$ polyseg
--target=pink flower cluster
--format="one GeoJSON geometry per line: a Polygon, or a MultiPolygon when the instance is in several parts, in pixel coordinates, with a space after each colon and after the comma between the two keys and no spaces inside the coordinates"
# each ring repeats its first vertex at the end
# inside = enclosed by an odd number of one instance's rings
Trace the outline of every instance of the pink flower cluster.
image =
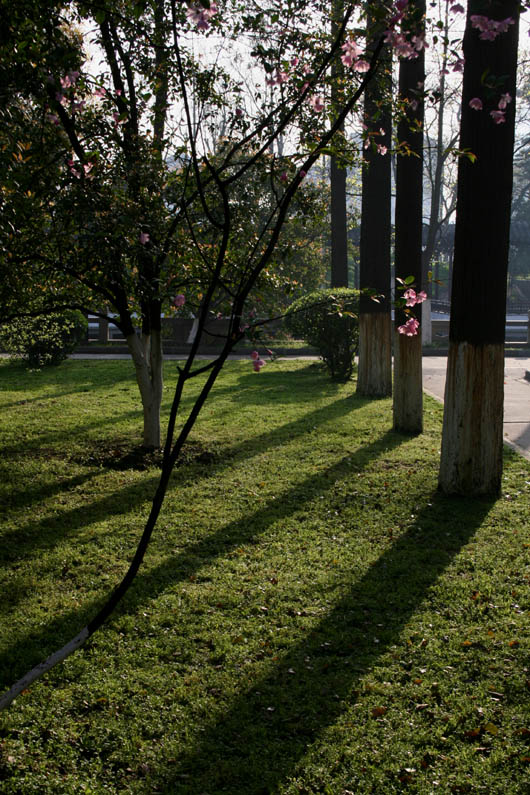
{"type": "Polygon", "coordinates": [[[260,358],[258,351],[253,351],[251,354],[254,372],[259,372],[262,367],[266,364],[265,361],[260,358]]]}
{"type": "Polygon", "coordinates": [[[89,161],[84,164],[79,163],[75,163],[73,159],[69,159],[67,162],[70,171],[75,178],[80,179],[83,174],[86,178],[90,178],[89,174],[95,164],[89,161]]]}
{"type": "MultiPolygon", "coordinates": [[[[506,122],[505,113],[507,106],[512,100],[512,96],[507,92],[507,93],[502,94],[499,100],[497,109],[490,111],[490,115],[495,124],[501,124],[506,122]]],[[[483,108],[482,100],[478,97],[474,97],[468,103],[470,108],[477,111],[481,111],[483,108]]]]}
{"type": "Polygon", "coordinates": [[[406,307],[412,307],[423,302],[427,299],[427,295],[425,291],[420,291],[418,294],[413,288],[408,288],[403,292],[403,297],[406,301],[406,307]]]}
{"type": "Polygon", "coordinates": [[[354,39],[350,39],[342,45],[343,54],[341,58],[342,63],[347,67],[351,67],[355,71],[359,73],[364,73],[370,70],[370,65],[368,61],[359,57],[362,52],[362,48],[356,43],[354,39]]]}
{"type": "Polygon", "coordinates": [[[415,318],[409,318],[406,323],[398,327],[397,331],[401,334],[408,336],[416,336],[418,333],[419,325],[419,321],[415,318]]]}
{"type": "Polygon", "coordinates": [[[472,26],[480,31],[479,39],[483,40],[494,41],[498,35],[507,32],[510,26],[514,24],[514,19],[510,17],[500,21],[493,20],[483,15],[472,15],[470,18],[472,26]]]}
{"type": "Polygon", "coordinates": [[[196,4],[189,4],[188,10],[186,15],[191,22],[195,24],[198,30],[207,30],[210,26],[210,19],[218,12],[218,8],[216,4],[212,2],[209,9],[208,9],[196,4]]]}
{"type": "Polygon", "coordinates": [[[172,302],[173,306],[177,309],[181,308],[185,303],[186,300],[184,295],[182,294],[178,294],[173,298],[172,302]]]}

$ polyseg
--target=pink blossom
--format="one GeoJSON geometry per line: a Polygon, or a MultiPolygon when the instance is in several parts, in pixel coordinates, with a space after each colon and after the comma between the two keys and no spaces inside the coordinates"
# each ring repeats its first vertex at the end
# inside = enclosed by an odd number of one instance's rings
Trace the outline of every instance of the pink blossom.
{"type": "Polygon", "coordinates": [[[186,300],[184,295],[183,294],[179,294],[174,297],[172,302],[174,307],[178,308],[182,307],[184,305],[186,300]]]}
{"type": "Polygon", "coordinates": [[[504,93],[506,94],[502,94],[498,104],[498,108],[501,110],[505,110],[508,104],[512,101],[512,96],[508,93],[504,93]]]}
{"type": "Polygon", "coordinates": [[[307,173],[305,170],[300,170],[299,173],[301,179],[304,179],[307,173]]]}
{"type": "Polygon", "coordinates": [[[419,34],[421,35],[413,36],[411,41],[415,49],[419,52],[424,49],[428,46],[425,41],[425,33],[419,34]]]}
{"type": "Polygon", "coordinates": [[[94,96],[97,97],[102,97],[106,96],[106,92],[107,93],[105,88],[100,86],[101,87],[97,87],[94,91],[94,96]]]}
{"type": "Polygon", "coordinates": [[[149,233],[144,232],[142,231],[139,236],[139,240],[140,244],[144,245],[148,243],[150,239],[149,233]]]}
{"type": "Polygon", "coordinates": [[[425,291],[421,291],[417,293],[414,289],[409,288],[404,292],[403,296],[406,300],[406,307],[412,307],[423,302],[427,299],[427,295],[425,291]]]}
{"type": "Polygon", "coordinates": [[[502,110],[492,110],[491,112],[490,110],[490,115],[495,123],[496,124],[500,124],[505,122],[506,121],[505,116],[505,112],[502,110]]]}
{"type": "Polygon", "coordinates": [[[207,30],[210,26],[210,19],[217,13],[218,9],[216,3],[211,3],[210,8],[206,9],[201,6],[192,4],[188,6],[187,16],[190,21],[195,24],[198,30],[207,30]]]}
{"type": "Polygon", "coordinates": [[[464,69],[465,61],[463,58],[458,58],[453,65],[453,72],[460,73],[462,73],[464,69]]]}
{"type": "Polygon", "coordinates": [[[415,336],[418,334],[419,322],[416,318],[409,318],[406,323],[398,327],[398,332],[407,336],[415,336]]]}
{"type": "Polygon", "coordinates": [[[299,57],[295,56],[291,59],[290,65],[294,68],[298,65],[299,61],[299,57]]]}
{"type": "Polygon", "coordinates": [[[288,81],[289,77],[288,73],[280,69],[276,69],[270,77],[266,79],[266,84],[271,86],[276,85],[280,85],[288,81]]]}
{"type": "Polygon", "coordinates": [[[253,362],[253,368],[255,372],[259,372],[262,367],[266,364],[265,361],[258,357],[258,358],[254,359],[253,362]]]}
{"type": "Polygon", "coordinates": [[[81,177],[81,172],[77,169],[75,168],[75,164],[73,160],[69,159],[67,162],[69,169],[73,176],[74,176],[78,179],[82,178],[81,177]]]}
{"type": "Polygon", "coordinates": [[[469,107],[473,109],[474,110],[479,111],[483,109],[483,104],[481,99],[477,97],[473,97],[469,102],[469,107]]]}
{"type": "Polygon", "coordinates": [[[362,48],[358,46],[354,39],[350,39],[342,45],[342,49],[345,53],[341,56],[341,60],[344,65],[350,68],[359,57],[362,51],[362,48]]]}
{"type": "Polygon", "coordinates": [[[366,60],[360,59],[353,66],[354,71],[355,71],[359,73],[365,73],[369,71],[370,67],[370,63],[366,60]]]}
{"type": "Polygon", "coordinates": [[[252,359],[255,360],[259,359],[259,353],[258,351],[254,351],[250,354],[252,359]]]}
{"type": "Polygon", "coordinates": [[[307,100],[315,112],[321,112],[325,106],[321,95],[313,95],[307,100]]]}
{"type": "Polygon", "coordinates": [[[499,34],[507,32],[508,28],[516,21],[510,17],[500,21],[493,20],[483,15],[472,15],[470,18],[472,27],[480,31],[479,39],[483,40],[494,41],[499,34]]]}
{"type": "Polygon", "coordinates": [[[236,117],[240,118],[241,117],[243,116],[243,110],[240,108],[236,108],[235,113],[236,117]]]}
{"type": "Polygon", "coordinates": [[[388,151],[387,147],[381,144],[377,144],[377,150],[378,154],[382,155],[382,156],[386,155],[387,151],[388,151]]]}
{"type": "Polygon", "coordinates": [[[457,3],[452,6],[451,5],[450,11],[453,13],[465,13],[465,9],[461,4],[457,3]]]}

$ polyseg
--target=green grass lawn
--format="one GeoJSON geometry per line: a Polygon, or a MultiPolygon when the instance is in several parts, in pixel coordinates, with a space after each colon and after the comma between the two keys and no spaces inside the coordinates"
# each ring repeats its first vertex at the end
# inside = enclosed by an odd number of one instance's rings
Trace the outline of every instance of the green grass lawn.
{"type": "MultiPolygon", "coordinates": [[[[530,792],[529,462],[506,450],[503,492],[498,500],[445,498],[436,491],[442,407],[425,398],[425,434],[413,439],[392,432],[391,402],[356,398],[354,383],[333,384],[319,365],[292,361],[269,364],[257,375],[248,362],[229,362],[195,428],[182,465],[175,472],[154,540],[132,589],[106,626],[80,651],[35,683],[0,718],[0,793],[173,793],[185,795],[424,793],[522,793],[530,792]]],[[[0,675],[2,690],[79,631],[121,578],[133,553],[157,480],[156,460],[141,467],[132,452],[140,440],[141,414],[130,362],[67,361],[57,369],[31,372],[7,362],[0,363],[1,525],[0,675]]],[[[165,417],[176,375],[175,362],[166,364],[165,417]]],[[[199,385],[191,381],[188,407],[199,385]]]]}

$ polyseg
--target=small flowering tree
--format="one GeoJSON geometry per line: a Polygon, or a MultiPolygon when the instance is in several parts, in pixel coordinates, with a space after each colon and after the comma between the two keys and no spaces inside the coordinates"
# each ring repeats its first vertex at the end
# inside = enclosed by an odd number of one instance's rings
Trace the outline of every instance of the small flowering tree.
{"type": "MultiPolygon", "coordinates": [[[[0,701],[3,708],[28,684],[80,646],[100,627],[126,593],[141,564],[153,532],[176,460],[231,350],[254,323],[248,297],[276,251],[290,207],[302,181],[321,154],[328,151],[335,134],[358,101],[377,68],[382,41],[362,67],[354,70],[361,57],[352,57],[352,78],[331,124],[318,119],[324,109],[315,97],[327,95],[332,64],[344,51],[356,5],[348,5],[333,40],[306,47],[307,33],[299,37],[299,19],[290,22],[295,7],[303,17],[305,6],[293,4],[275,29],[268,31],[278,47],[265,50],[261,44],[255,45],[256,58],[278,96],[273,108],[260,106],[254,118],[233,102],[241,87],[216,65],[191,71],[205,96],[203,115],[217,85],[225,88],[216,101],[234,111],[230,121],[232,135],[220,162],[213,162],[203,144],[191,104],[190,83],[191,56],[185,45],[186,24],[198,26],[206,36],[220,23],[223,33],[239,32],[237,17],[224,27],[211,5],[188,7],[156,0],[153,4],[124,5],[118,15],[112,5],[84,3],[78,7],[96,23],[97,37],[109,69],[97,78],[74,67],[45,79],[48,121],[65,142],[64,191],[57,199],[63,210],[50,206],[51,228],[65,252],[57,288],[65,294],[74,281],[81,291],[104,295],[118,310],[118,323],[126,335],[136,367],[143,399],[160,405],[160,311],[164,299],[198,306],[198,329],[190,353],[179,373],[169,417],[160,479],[146,524],[128,571],[99,613],[65,646],[26,675],[0,701]],[[234,268],[229,256],[235,238],[240,240],[236,209],[238,190],[247,172],[262,166],[262,155],[288,130],[294,143],[289,169],[272,159],[265,177],[272,189],[267,211],[247,244],[247,257],[234,268]],[[228,331],[218,356],[205,364],[195,362],[201,336],[220,298],[225,302],[228,331]],[[174,134],[183,133],[178,168],[170,173],[162,156],[172,122],[168,112],[170,98],[180,104],[181,115],[174,134]],[[199,375],[206,377],[188,416],[176,424],[187,382],[199,375]],[[202,265],[196,272],[188,266],[186,251],[192,248],[202,265]],[[134,311],[139,308],[143,335],[137,340],[133,326],[134,311]],[[151,122],[148,134],[143,130],[144,113],[151,122]]],[[[252,360],[256,372],[265,364],[256,350],[252,360]]]]}

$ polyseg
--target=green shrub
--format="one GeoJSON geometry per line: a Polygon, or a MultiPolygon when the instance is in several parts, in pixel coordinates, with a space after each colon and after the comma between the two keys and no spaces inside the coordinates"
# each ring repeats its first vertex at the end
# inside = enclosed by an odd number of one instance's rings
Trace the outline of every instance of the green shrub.
{"type": "Polygon", "coordinates": [[[359,335],[358,326],[359,290],[347,288],[331,288],[312,292],[293,302],[289,308],[285,321],[286,328],[293,336],[303,339],[311,345],[317,348],[332,377],[338,380],[346,380],[351,377],[354,365],[354,358],[357,352],[359,335]]]}
{"type": "Polygon", "coordinates": [[[81,312],[72,310],[67,310],[59,314],[53,313],[32,318],[19,318],[0,327],[0,344],[5,351],[21,359],[34,368],[57,364],[66,358],[69,353],[83,340],[87,332],[87,320],[81,312]]]}

